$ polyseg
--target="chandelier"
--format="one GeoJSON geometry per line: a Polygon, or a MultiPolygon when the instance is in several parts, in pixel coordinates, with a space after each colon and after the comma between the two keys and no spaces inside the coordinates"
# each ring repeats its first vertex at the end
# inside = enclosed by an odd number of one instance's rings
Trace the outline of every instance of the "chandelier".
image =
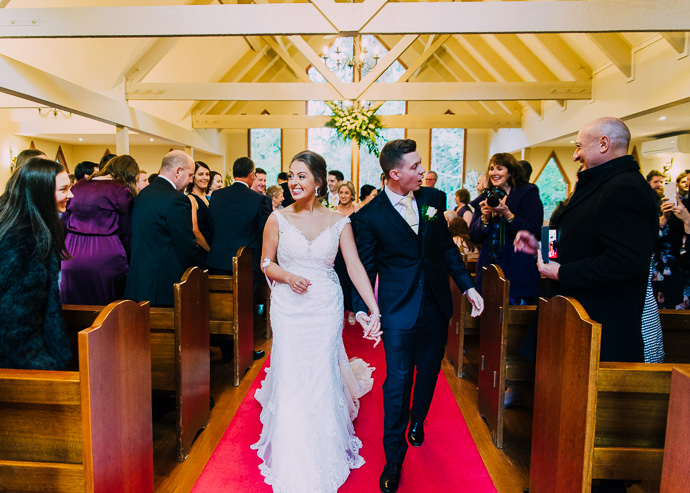
{"type": "Polygon", "coordinates": [[[56,120],[59,116],[65,119],[71,119],[72,113],[61,110],[57,108],[43,108],[39,107],[38,110],[40,116],[45,118],[52,115],[56,120]]]}
{"type": "Polygon", "coordinates": [[[352,52],[351,56],[345,52],[347,48],[343,46],[343,37],[338,37],[331,48],[324,47],[322,58],[327,67],[335,73],[346,67],[352,68],[361,77],[362,71],[374,69],[380,59],[378,47],[374,47],[373,52],[369,51],[366,40],[358,37],[352,37],[352,52]]]}

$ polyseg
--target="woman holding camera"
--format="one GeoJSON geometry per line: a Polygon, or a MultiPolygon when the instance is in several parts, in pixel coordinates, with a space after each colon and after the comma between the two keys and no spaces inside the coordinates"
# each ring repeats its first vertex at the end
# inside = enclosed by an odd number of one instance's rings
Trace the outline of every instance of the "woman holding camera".
{"type": "Polygon", "coordinates": [[[482,267],[492,264],[499,264],[510,283],[510,303],[518,305],[535,304],[540,293],[540,276],[533,257],[524,253],[514,251],[513,242],[518,231],[527,230],[539,238],[543,218],[543,205],[539,196],[538,188],[524,179],[519,162],[510,153],[498,153],[491,156],[486,174],[488,181],[488,186],[478,200],[470,226],[470,238],[476,244],[481,245],[475,279],[477,288],[481,293],[482,267]]]}

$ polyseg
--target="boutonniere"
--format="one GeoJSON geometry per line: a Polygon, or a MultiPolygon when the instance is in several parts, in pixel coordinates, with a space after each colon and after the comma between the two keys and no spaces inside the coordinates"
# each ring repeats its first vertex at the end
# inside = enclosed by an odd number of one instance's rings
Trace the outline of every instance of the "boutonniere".
{"type": "Polygon", "coordinates": [[[422,216],[424,220],[431,222],[435,221],[437,218],[436,214],[438,210],[434,207],[432,207],[427,204],[423,204],[421,207],[422,216]]]}

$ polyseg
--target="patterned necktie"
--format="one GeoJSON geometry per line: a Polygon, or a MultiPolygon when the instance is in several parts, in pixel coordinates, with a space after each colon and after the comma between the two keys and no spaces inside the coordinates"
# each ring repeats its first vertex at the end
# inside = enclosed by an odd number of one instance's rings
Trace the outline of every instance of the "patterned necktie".
{"type": "Polygon", "coordinates": [[[406,221],[417,235],[418,232],[418,221],[417,216],[413,208],[412,203],[412,196],[408,195],[399,202],[405,206],[405,212],[404,216],[406,221]]]}

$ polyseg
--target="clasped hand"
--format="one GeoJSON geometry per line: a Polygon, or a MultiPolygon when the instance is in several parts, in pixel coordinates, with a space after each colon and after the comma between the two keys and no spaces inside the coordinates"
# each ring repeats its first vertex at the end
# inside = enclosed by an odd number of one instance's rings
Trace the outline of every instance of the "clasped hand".
{"type": "Polygon", "coordinates": [[[287,280],[289,285],[293,291],[298,294],[302,294],[306,293],[308,288],[312,284],[308,279],[298,276],[294,275],[290,275],[287,280]]]}
{"type": "Polygon", "coordinates": [[[356,316],[357,321],[361,324],[364,330],[363,338],[375,341],[374,348],[378,345],[381,340],[382,333],[381,326],[381,319],[380,314],[367,315],[362,312],[358,312],[356,316]]]}

